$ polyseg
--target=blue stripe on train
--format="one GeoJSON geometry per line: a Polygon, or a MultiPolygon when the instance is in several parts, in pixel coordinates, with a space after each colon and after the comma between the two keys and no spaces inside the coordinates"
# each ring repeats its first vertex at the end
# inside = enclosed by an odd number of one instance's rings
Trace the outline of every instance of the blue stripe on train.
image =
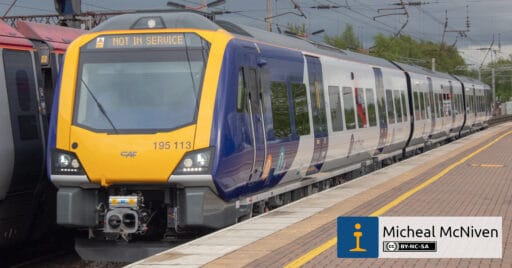
{"type": "Polygon", "coordinates": [[[56,148],[56,131],[57,127],[58,109],[60,96],[63,67],[63,64],[65,60],[65,55],[59,65],[60,67],[59,74],[57,82],[55,86],[54,94],[53,99],[51,110],[50,119],[50,123],[48,133],[48,139],[46,157],[47,172],[48,178],[51,178],[51,168],[52,162],[51,155],[51,151],[56,148]]]}

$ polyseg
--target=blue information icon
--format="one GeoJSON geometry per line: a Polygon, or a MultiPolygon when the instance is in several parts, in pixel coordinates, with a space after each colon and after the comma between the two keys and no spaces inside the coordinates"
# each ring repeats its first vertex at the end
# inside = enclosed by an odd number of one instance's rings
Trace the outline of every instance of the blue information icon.
{"type": "Polygon", "coordinates": [[[378,258],[379,242],[379,226],[378,217],[338,217],[337,222],[337,254],[339,258],[378,258]]]}

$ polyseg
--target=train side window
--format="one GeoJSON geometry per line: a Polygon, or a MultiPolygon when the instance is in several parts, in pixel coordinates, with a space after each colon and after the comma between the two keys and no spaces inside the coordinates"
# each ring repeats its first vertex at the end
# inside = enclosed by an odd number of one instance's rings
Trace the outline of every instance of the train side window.
{"type": "Polygon", "coordinates": [[[298,135],[306,135],[310,134],[309,112],[308,107],[306,86],[304,84],[300,84],[292,83],[291,86],[294,105],[294,114],[296,130],[298,135]]]}
{"type": "Polygon", "coordinates": [[[408,121],[408,114],[407,105],[406,103],[407,99],[404,91],[403,93],[402,91],[401,96],[402,111],[403,115],[403,121],[406,122],[408,121]]]}
{"type": "Polygon", "coordinates": [[[463,95],[461,94],[459,94],[459,113],[462,113],[463,115],[464,111],[464,102],[463,95]]]}
{"type": "Polygon", "coordinates": [[[474,99],[475,107],[474,105],[475,109],[476,114],[477,113],[479,112],[478,101],[478,96],[476,94],[478,93],[475,93],[474,99]]]}
{"type": "Polygon", "coordinates": [[[389,124],[394,124],[395,122],[395,115],[393,101],[393,97],[392,90],[388,89],[386,91],[386,104],[387,108],[388,120],[389,124]]]}
{"type": "Polygon", "coordinates": [[[454,93],[452,97],[453,98],[454,106],[454,111],[453,111],[455,115],[458,115],[459,114],[461,110],[460,109],[460,103],[459,94],[455,93],[454,93]]]}
{"type": "Polygon", "coordinates": [[[418,92],[413,92],[414,110],[414,118],[417,120],[421,120],[421,114],[419,98],[418,92]]]}
{"type": "Polygon", "coordinates": [[[331,116],[331,119],[333,131],[342,131],[343,129],[343,122],[342,111],[340,95],[340,88],[337,86],[328,86],[329,100],[331,116]]]}
{"type": "Polygon", "coordinates": [[[439,110],[440,117],[444,117],[445,115],[445,109],[442,95],[444,95],[440,93],[440,94],[437,95],[439,104],[438,112],[439,110]]]}
{"type": "Polygon", "coordinates": [[[428,114],[429,112],[429,119],[437,118],[436,117],[436,110],[434,94],[433,92],[429,92],[427,96],[426,95],[427,101],[426,100],[427,106],[428,110],[429,108],[428,114]]]}
{"type": "Polygon", "coordinates": [[[438,118],[440,117],[439,115],[439,111],[438,109],[439,107],[437,93],[435,93],[434,92],[433,97],[432,101],[433,99],[434,113],[434,118],[438,118]]]}
{"type": "Polygon", "coordinates": [[[373,90],[374,89],[368,88],[367,87],[366,92],[367,108],[368,112],[368,116],[369,126],[375,126],[377,125],[376,108],[374,95],[373,90]]]}
{"type": "Polygon", "coordinates": [[[394,96],[394,101],[396,113],[396,119],[397,123],[401,123],[402,121],[402,109],[400,97],[400,93],[399,90],[394,90],[393,94],[394,96]]]}
{"type": "Polygon", "coordinates": [[[355,119],[356,121],[355,116],[354,101],[353,92],[351,87],[343,87],[343,100],[345,117],[346,129],[354,129],[356,128],[355,119]]]}
{"type": "Polygon", "coordinates": [[[30,111],[33,104],[32,105],[33,99],[32,101],[31,95],[28,74],[27,75],[27,70],[20,69],[16,71],[15,78],[16,87],[17,91],[18,101],[19,108],[23,111],[30,111]]]}
{"type": "Polygon", "coordinates": [[[360,128],[367,127],[368,125],[366,113],[366,107],[364,93],[364,89],[362,88],[355,88],[356,105],[357,111],[358,127],[360,128]]]}
{"type": "Polygon", "coordinates": [[[439,101],[439,95],[438,93],[434,93],[434,106],[436,115],[436,119],[437,118],[441,117],[441,111],[439,110],[440,106],[439,101]]]}
{"type": "Polygon", "coordinates": [[[245,94],[246,90],[245,89],[246,85],[245,82],[244,73],[243,69],[240,69],[238,77],[238,82],[237,101],[237,110],[238,112],[242,112],[246,111],[245,106],[245,98],[246,100],[245,94]]]}
{"type": "Polygon", "coordinates": [[[430,108],[429,104],[428,95],[426,92],[421,92],[420,95],[420,103],[422,111],[422,115],[423,119],[430,119],[430,114],[429,110],[430,108]]]}
{"type": "Polygon", "coordinates": [[[460,97],[458,93],[454,93],[452,96],[452,97],[454,104],[454,111],[453,111],[455,115],[457,115],[461,113],[460,97]]]}
{"type": "Polygon", "coordinates": [[[474,95],[470,95],[469,98],[470,99],[469,102],[470,110],[471,112],[475,112],[474,105],[474,95]]]}
{"type": "Polygon", "coordinates": [[[286,83],[282,82],[271,82],[271,100],[273,123],[274,133],[276,137],[289,137],[291,134],[290,113],[286,83]]]}

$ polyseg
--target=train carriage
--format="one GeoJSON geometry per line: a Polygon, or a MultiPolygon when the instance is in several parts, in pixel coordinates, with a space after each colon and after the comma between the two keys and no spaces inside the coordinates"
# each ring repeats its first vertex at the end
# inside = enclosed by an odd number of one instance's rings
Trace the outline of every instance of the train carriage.
{"type": "Polygon", "coordinates": [[[490,87],[482,82],[472,78],[463,76],[454,76],[461,83],[464,93],[465,123],[460,133],[464,135],[470,132],[478,130],[487,126],[487,122],[491,116],[492,100],[490,87]]]}
{"type": "Polygon", "coordinates": [[[57,220],[59,224],[88,230],[87,237],[96,240],[134,240],[164,237],[189,230],[221,228],[274,206],[296,199],[316,189],[328,188],[332,177],[364,168],[367,164],[403,155],[412,138],[416,147],[454,137],[463,125],[462,115],[456,111],[462,102],[462,87],[456,85],[450,76],[402,66],[385,60],[341,50],[291,37],[269,33],[250,27],[219,21],[213,22],[197,14],[172,12],[122,15],[109,20],[76,41],[69,48],[56,98],[56,109],[52,116],[48,169],[53,183],[58,187],[57,220]]]}
{"type": "Polygon", "coordinates": [[[55,208],[55,189],[46,177],[45,162],[47,133],[51,100],[54,84],[58,75],[59,59],[64,52],[65,47],[81,32],[56,26],[49,26],[33,23],[19,22],[17,28],[14,28],[0,20],[0,122],[3,126],[0,131],[1,142],[0,149],[0,230],[1,235],[0,246],[8,246],[20,243],[27,240],[39,238],[42,234],[48,232],[48,228],[54,224],[55,208]],[[71,39],[66,41],[56,38],[50,44],[43,36],[64,36],[71,39]],[[53,48],[52,43],[57,43],[60,48],[53,48]]]}

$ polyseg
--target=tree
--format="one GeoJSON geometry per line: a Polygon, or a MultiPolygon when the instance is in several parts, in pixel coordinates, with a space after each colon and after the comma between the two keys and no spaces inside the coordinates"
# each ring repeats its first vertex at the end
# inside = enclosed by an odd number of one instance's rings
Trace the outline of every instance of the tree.
{"type": "Polygon", "coordinates": [[[509,55],[509,59],[500,59],[496,62],[487,64],[482,71],[482,80],[489,85],[493,84],[492,83],[492,78],[490,69],[493,68],[497,71],[495,71],[496,77],[495,75],[496,96],[499,101],[503,102],[511,100],[512,96],[512,55],[509,55]]]}
{"type": "Polygon", "coordinates": [[[439,44],[429,41],[417,41],[407,35],[401,35],[397,37],[385,36],[383,34],[379,34],[374,37],[375,43],[371,50],[371,54],[375,56],[384,58],[395,61],[407,63],[411,63],[430,69],[432,57],[436,59],[436,70],[456,74],[466,74],[465,71],[460,70],[459,66],[465,66],[465,61],[460,55],[456,47],[448,46],[443,44],[439,44]]]}
{"type": "Polygon", "coordinates": [[[341,35],[336,35],[332,36],[326,35],[324,37],[324,41],[328,44],[335,47],[342,49],[347,49],[356,51],[361,49],[362,47],[361,43],[358,39],[354,32],[353,28],[351,24],[347,24],[344,31],[341,35]]]}

